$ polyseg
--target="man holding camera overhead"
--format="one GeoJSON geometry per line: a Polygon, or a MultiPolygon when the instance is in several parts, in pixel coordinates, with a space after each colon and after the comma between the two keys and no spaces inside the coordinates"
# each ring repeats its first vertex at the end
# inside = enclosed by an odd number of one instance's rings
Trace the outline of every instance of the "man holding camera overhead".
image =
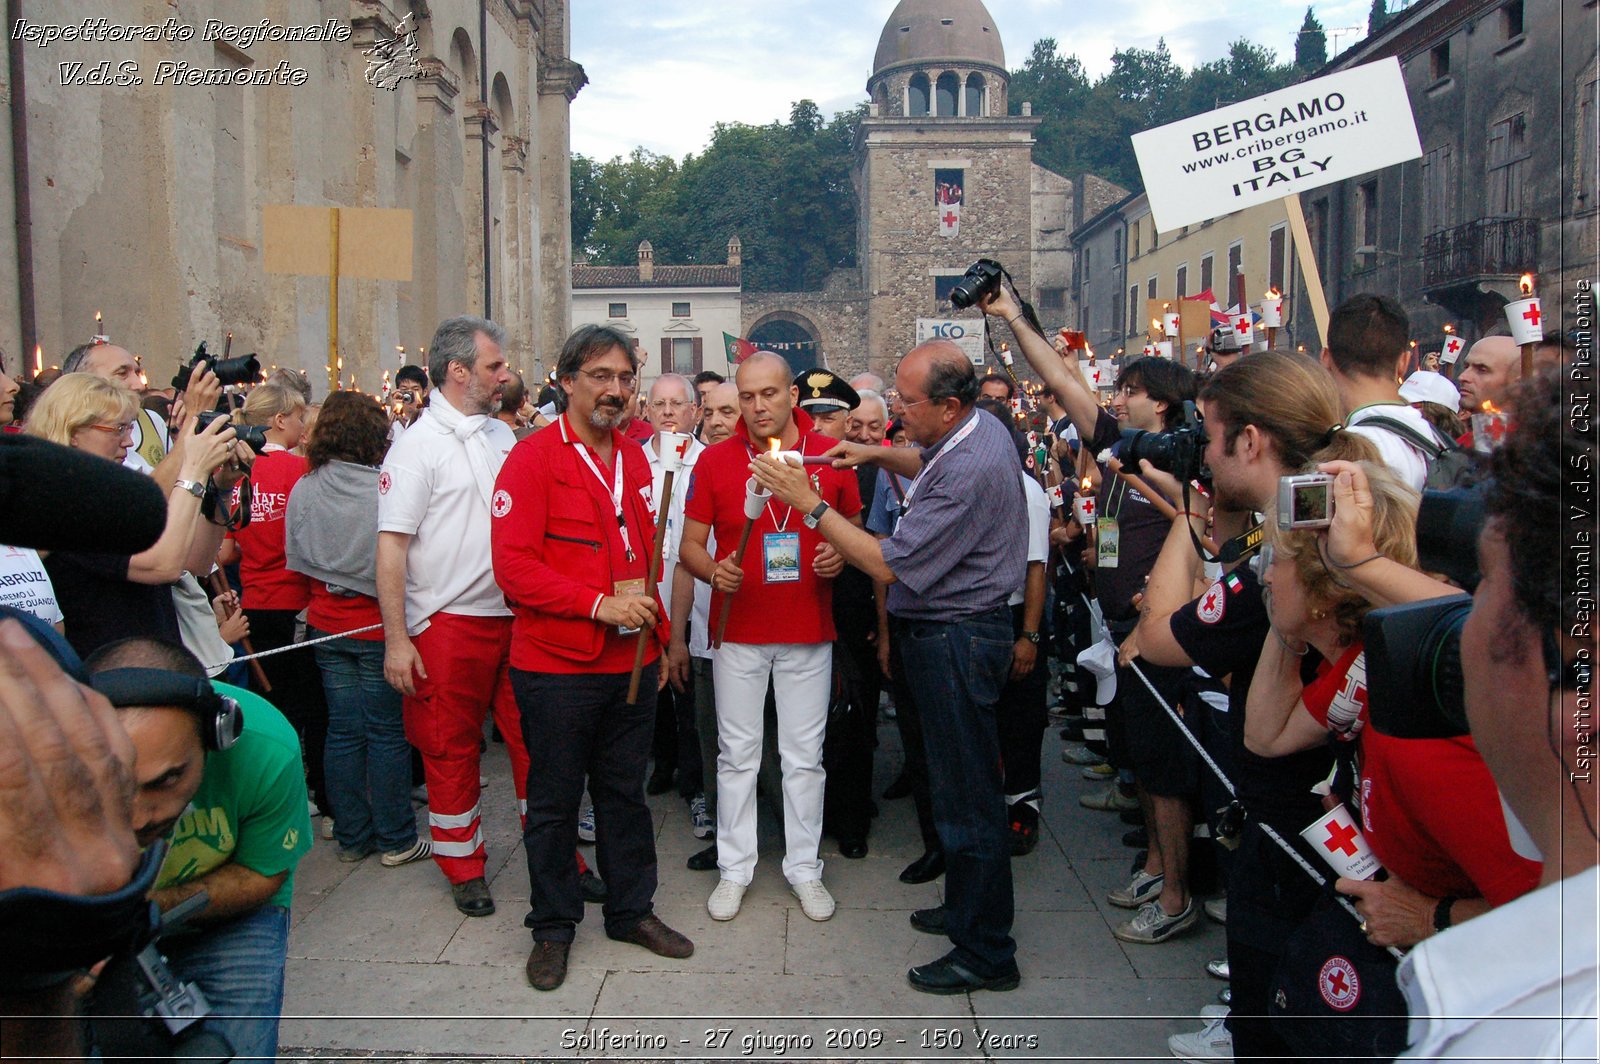
{"type": "MultiPolygon", "coordinates": [[[[1110,761],[1117,770],[1132,769],[1138,784],[1136,791],[1117,778],[1104,793],[1079,799],[1085,807],[1110,811],[1141,808],[1150,842],[1146,862],[1126,886],[1108,893],[1110,904],[1139,911],[1115,930],[1116,938],[1140,944],[1157,944],[1198,925],[1200,911],[1188,891],[1188,843],[1192,826],[1190,798],[1198,786],[1197,757],[1141,681],[1124,668],[1106,714],[1110,761]]],[[[1137,359],[1122,367],[1108,412],[1100,407],[1080,373],[1066,367],[1044,336],[1028,324],[1015,297],[1002,285],[980,303],[986,313],[1008,322],[1022,352],[1056,394],[1093,454],[1120,450],[1125,429],[1157,434],[1180,426],[1185,416],[1184,404],[1196,395],[1195,375],[1186,367],[1160,356],[1137,359]]],[[[1095,585],[1108,630],[1119,645],[1129,640],[1139,620],[1135,601],[1158,556],[1171,520],[1143,482],[1106,471],[1096,501],[1097,527],[1095,585]]],[[[1168,703],[1175,704],[1190,674],[1182,669],[1145,665],[1143,671],[1168,703]]],[[[1124,662],[1138,653],[1124,648],[1124,662]]]]}

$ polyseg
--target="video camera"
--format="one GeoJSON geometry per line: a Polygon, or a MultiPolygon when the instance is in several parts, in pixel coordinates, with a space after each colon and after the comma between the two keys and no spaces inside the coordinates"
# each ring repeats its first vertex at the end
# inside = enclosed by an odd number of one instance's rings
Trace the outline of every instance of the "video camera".
{"type": "Polygon", "coordinates": [[[218,359],[207,353],[207,342],[202,340],[197,346],[189,364],[181,366],[171,383],[175,390],[181,392],[186,391],[193,372],[202,365],[208,366],[223,386],[253,384],[261,378],[261,367],[258,359],[254,354],[233,358],[218,359]]]}
{"type": "Polygon", "coordinates": [[[1440,573],[1470,593],[1372,610],[1363,620],[1371,724],[1383,734],[1402,739],[1449,738],[1467,734],[1460,646],[1462,628],[1472,607],[1471,593],[1479,581],[1476,542],[1486,518],[1485,500],[1492,481],[1485,480],[1469,487],[1424,491],[1417,521],[1417,546],[1421,570],[1440,573]]]}
{"type": "Polygon", "coordinates": [[[1209,479],[1204,462],[1204,453],[1208,440],[1203,422],[1193,401],[1187,399],[1183,405],[1184,420],[1178,427],[1158,433],[1141,430],[1124,430],[1119,458],[1125,470],[1137,472],[1140,460],[1148,460],[1152,466],[1171,474],[1183,483],[1209,479]]]}

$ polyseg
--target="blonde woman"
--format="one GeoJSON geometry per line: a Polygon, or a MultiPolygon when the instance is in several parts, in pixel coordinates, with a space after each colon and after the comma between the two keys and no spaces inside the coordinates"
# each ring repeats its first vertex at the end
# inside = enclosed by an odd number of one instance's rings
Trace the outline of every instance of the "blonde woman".
{"type": "MultiPolygon", "coordinates": [[[[220,475],[235,437],[232,426],[220,419],[198,432],[192,419],[186,430],[192,435],[182,443],[180,474],[169,496],[167,524],[156,545],[136,555],[55,551],[45,557],[45,566],[55,590],[68,640],[82,657],[111,641],[133,636],[147,636],[179,642],[181,635],[169,586],[187,569],[208,570],[223,529],[202,517],[200,504],[210,478],[220,475]]],[[[26,429],[32,435],[120,463],[132,442],[137,403],[134,393],[91,374],[64,374],[41,395],[31,410],[26,429]]]]}

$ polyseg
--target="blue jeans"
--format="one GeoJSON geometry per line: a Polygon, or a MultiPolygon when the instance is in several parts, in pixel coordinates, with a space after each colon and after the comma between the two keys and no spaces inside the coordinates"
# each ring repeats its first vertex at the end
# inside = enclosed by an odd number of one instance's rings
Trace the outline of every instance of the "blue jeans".
{"type": "MultiPolygon", "coordinates": [[[[410,801],[411,757],[402,719],[402,697],[383,678],[384,642],[345,637],[314,646],[329,712],[324,759],[325,784],[335,817],[335,836],[342,850],[394,852],[410,848],[417,840],[416,818],[410,801]]],[[[313,639],[325,634],[314,628],[308,633],[313,639]]]]}
{"type": "Polygon", "coordinates": [[[949,623],[897,618],[896,636],[908,684],[921,717],[934,822],[946,856],[945,921],[953,948],[949,957],[983,977],[992,978],[1015,971],[1015,943],[1011,936],[1014,905],[996,706],[1009,674],[1013,645],[1011,613],[1004,607],[949,623]]]}
{"type": "Polygon", "coordinates": [[[199,932],[163,940],[162,949],[177,977],[197,984],[213,1009],[205,1023],[209,1029],[228,1038],[238,1059],[276,1057],[284,988],[284,971],[290,920],[288,908],[268,905],[226,923],[208,926],[199,932]]]}

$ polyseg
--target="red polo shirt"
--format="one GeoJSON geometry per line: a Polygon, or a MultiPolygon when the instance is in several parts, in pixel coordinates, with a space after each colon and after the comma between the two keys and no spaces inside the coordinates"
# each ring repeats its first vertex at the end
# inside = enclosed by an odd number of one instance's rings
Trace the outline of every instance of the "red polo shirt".
{"type": "MultiPolygon", "coordinates": [[[[803,524],[803,515],[772,498],[754,524],[742,565],[744,579],[729,614],[723,641],[754,644],[830,642],[835,638],[832,610],[832,580],[817,577],[812,567],[817,547],[825,538],[803,524]],[[785,582],[767,580],[768,543],[780,551],[782,542],[766,537],[798,532],[798,579],[785,582]]],[[[767,441],[754,444],[742,419],[733,437],[705,450],[696,466],[685,504],[685,518],[712,526],[722,557],[730,555],[739,543],[745,522],[744,509],[749,465],[757,453],[768,449],[767,441]]],[[[862,509],[856,473],[826,465],[806,467],[815,491],[844,517],[855,517],[862,509]]],[[[792,415],[801,435],[795,448],[806,455],[821,455],[839,442],[813,431],[810,417],[796,406],[792,415]]],[[[710,614],[713,626],[720,615],[723,594],[713,591],[710,614]]]]}
{"type": "MultiPolygon", "coordinates": [[[[630,672],[638,639],[592,619],[601,598],[612,594],[618,581],[647,580],[655,523],[650,467],[641,447],[613,430],[613,463],[606,463],[579,439],[564,414],[556,423],[520,441],[505,460],[491,502],[491,547],[495,577],[514,616],[510,665],[526,671],[573,674],[630,672]],[[622,465],[620,526],[612,496],[617,463],[622,465]]],[[[645,664],[656,660],[669,634],[665,609],[648,645],[645,664]]]]}

